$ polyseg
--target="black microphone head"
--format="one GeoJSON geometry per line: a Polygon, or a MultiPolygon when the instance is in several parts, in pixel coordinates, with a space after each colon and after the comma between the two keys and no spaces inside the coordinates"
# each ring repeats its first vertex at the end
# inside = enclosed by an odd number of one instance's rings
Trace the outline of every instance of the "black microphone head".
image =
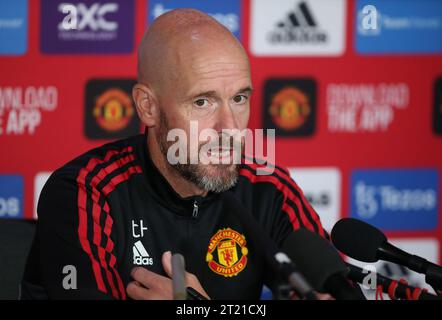
{"type": "Polygon", "coordinates": [[[334,225],[331,234],[332,241],[336,248],[348,256],[360,261],[369,262],[375,262],[379,260],[377,256],[379,247],[384,243],[387,242],[386,236],[378,229],[365,222],[351,218],[343,218],[334,225]]]}
{"type": "Polygon", "coordinates": [[[282,251],[288,255],[300,271],[318,292],[326,292],[324,285],[328,278],[337,273],[347,274],[348,270],[335,248],[326,240],[322,238],[318,235],[306,229],[302,228],[289,235],[285,240],[282,246],[282,251]]]}

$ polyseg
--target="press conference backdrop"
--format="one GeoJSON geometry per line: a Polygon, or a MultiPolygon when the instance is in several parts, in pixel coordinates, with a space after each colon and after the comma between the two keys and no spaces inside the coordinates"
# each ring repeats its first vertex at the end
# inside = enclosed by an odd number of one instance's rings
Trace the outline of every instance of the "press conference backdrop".
{"type": "MultiPolygon", "coordinates": [[[[131,88],[136,80],[136,48],[146,28],[156,17],[169,10],[180,7],[191,7],[207,12],[229,28],[242,43],[250,55],[254,89],[249,128],[276,129],[276,161],[288,168],[320,215],[328,231],[339,218],[349,216],[364,220],[384,230],[395,244],[438,263],[440,262],[442,236],[440,174],[442,167],[442,1],[436,0],[276,0],[227,0],[219,1],[175,0],[97,0],[93,1],[53,0],[0,0],[0,219],[36,219],[36,205],[41,188],[52,171],[86,150],[142,131],[131,97],[131,88]]],[[[407,278],[415,285],[423,285],[423,279],[396,265],[380,264],[377,270],[391,277],[407,278]]]]}

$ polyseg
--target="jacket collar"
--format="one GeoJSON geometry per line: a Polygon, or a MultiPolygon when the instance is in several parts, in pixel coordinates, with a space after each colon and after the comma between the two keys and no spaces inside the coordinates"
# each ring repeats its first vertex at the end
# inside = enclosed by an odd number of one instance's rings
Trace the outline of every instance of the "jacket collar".
{"type": "Polygon", "coordinates": [[[142,154],[142,166],[145,178],[150,192],[155,195],[158,200],[166,207],[181,215],[188,216],[192,216],[195,203],[199,208],[204,207],[218,197],[218,193],[210,192],[205,196],[199,196],[181,197],[173,188],[167,180],[161,173],[152,161],[147,145],[147,129],[144,134],[140,135],[141,150],[142,154]]]}

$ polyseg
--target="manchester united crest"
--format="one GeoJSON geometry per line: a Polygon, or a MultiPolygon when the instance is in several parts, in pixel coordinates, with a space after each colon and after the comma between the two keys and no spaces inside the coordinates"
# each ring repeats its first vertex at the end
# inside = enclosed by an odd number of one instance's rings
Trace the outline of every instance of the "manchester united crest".
{"type": "Polygon", "coordinates": [[[210,269],[217,274],[227,277],[232,277],[237,275],[246,267],[248,250],[246,246],[246,239],[243,235],[229,228],[225,228],[218,231],[210,240],[206,260],[210,269]]]}

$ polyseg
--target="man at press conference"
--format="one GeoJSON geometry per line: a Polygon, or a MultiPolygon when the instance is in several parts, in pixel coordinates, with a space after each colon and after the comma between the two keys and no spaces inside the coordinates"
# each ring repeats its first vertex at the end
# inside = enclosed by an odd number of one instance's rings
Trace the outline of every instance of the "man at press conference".
{"type": "MultiPolygon", "coordinates": [[[[170,163],[168,153],[173,143],[167,136],[172,129],[180,129],[192,138],[190,123],[198,124],[198,133],[208,128],[220,134],[223,129],[247,129],[250,109],[249,101],[253,90],[247,54],[233,35],[214,19],[196,10],[178,9],[160,16],[149,28],[140,45],[138,53],[138,82],[133,89],[133,98],[140,118],[146,129],[144,134],[111,143],[86,152],[55,171],[46,184],[39,199],[37,231],[21,285],[21,299],[173,299],[171,253],[181,253],[185,259],[185,285],[199,296],[210,299],[259,299],[264,284],[273,287],[275,282],[265,263],[259,247],[254,241],[243,220],[230,210],[224,196],[228,193],[252,214],[260,229],[255,231],[271,238],[279,247],[293,230],[305,228],[327,238],[319,218],[287,171],[274,165],[267,174],[259,174],[264,165],[255,162],[232,163],[234,147],[211,148],[205,156],[213,160],[231,160],[205,163],[190,161],[190,145],[184,163],[170,163]],[[76,275],[74,284],[68,276],[73,271],[76,275]]],[[[196,146],[200,152],[204,145],[200,140],[196,146]]]]}

